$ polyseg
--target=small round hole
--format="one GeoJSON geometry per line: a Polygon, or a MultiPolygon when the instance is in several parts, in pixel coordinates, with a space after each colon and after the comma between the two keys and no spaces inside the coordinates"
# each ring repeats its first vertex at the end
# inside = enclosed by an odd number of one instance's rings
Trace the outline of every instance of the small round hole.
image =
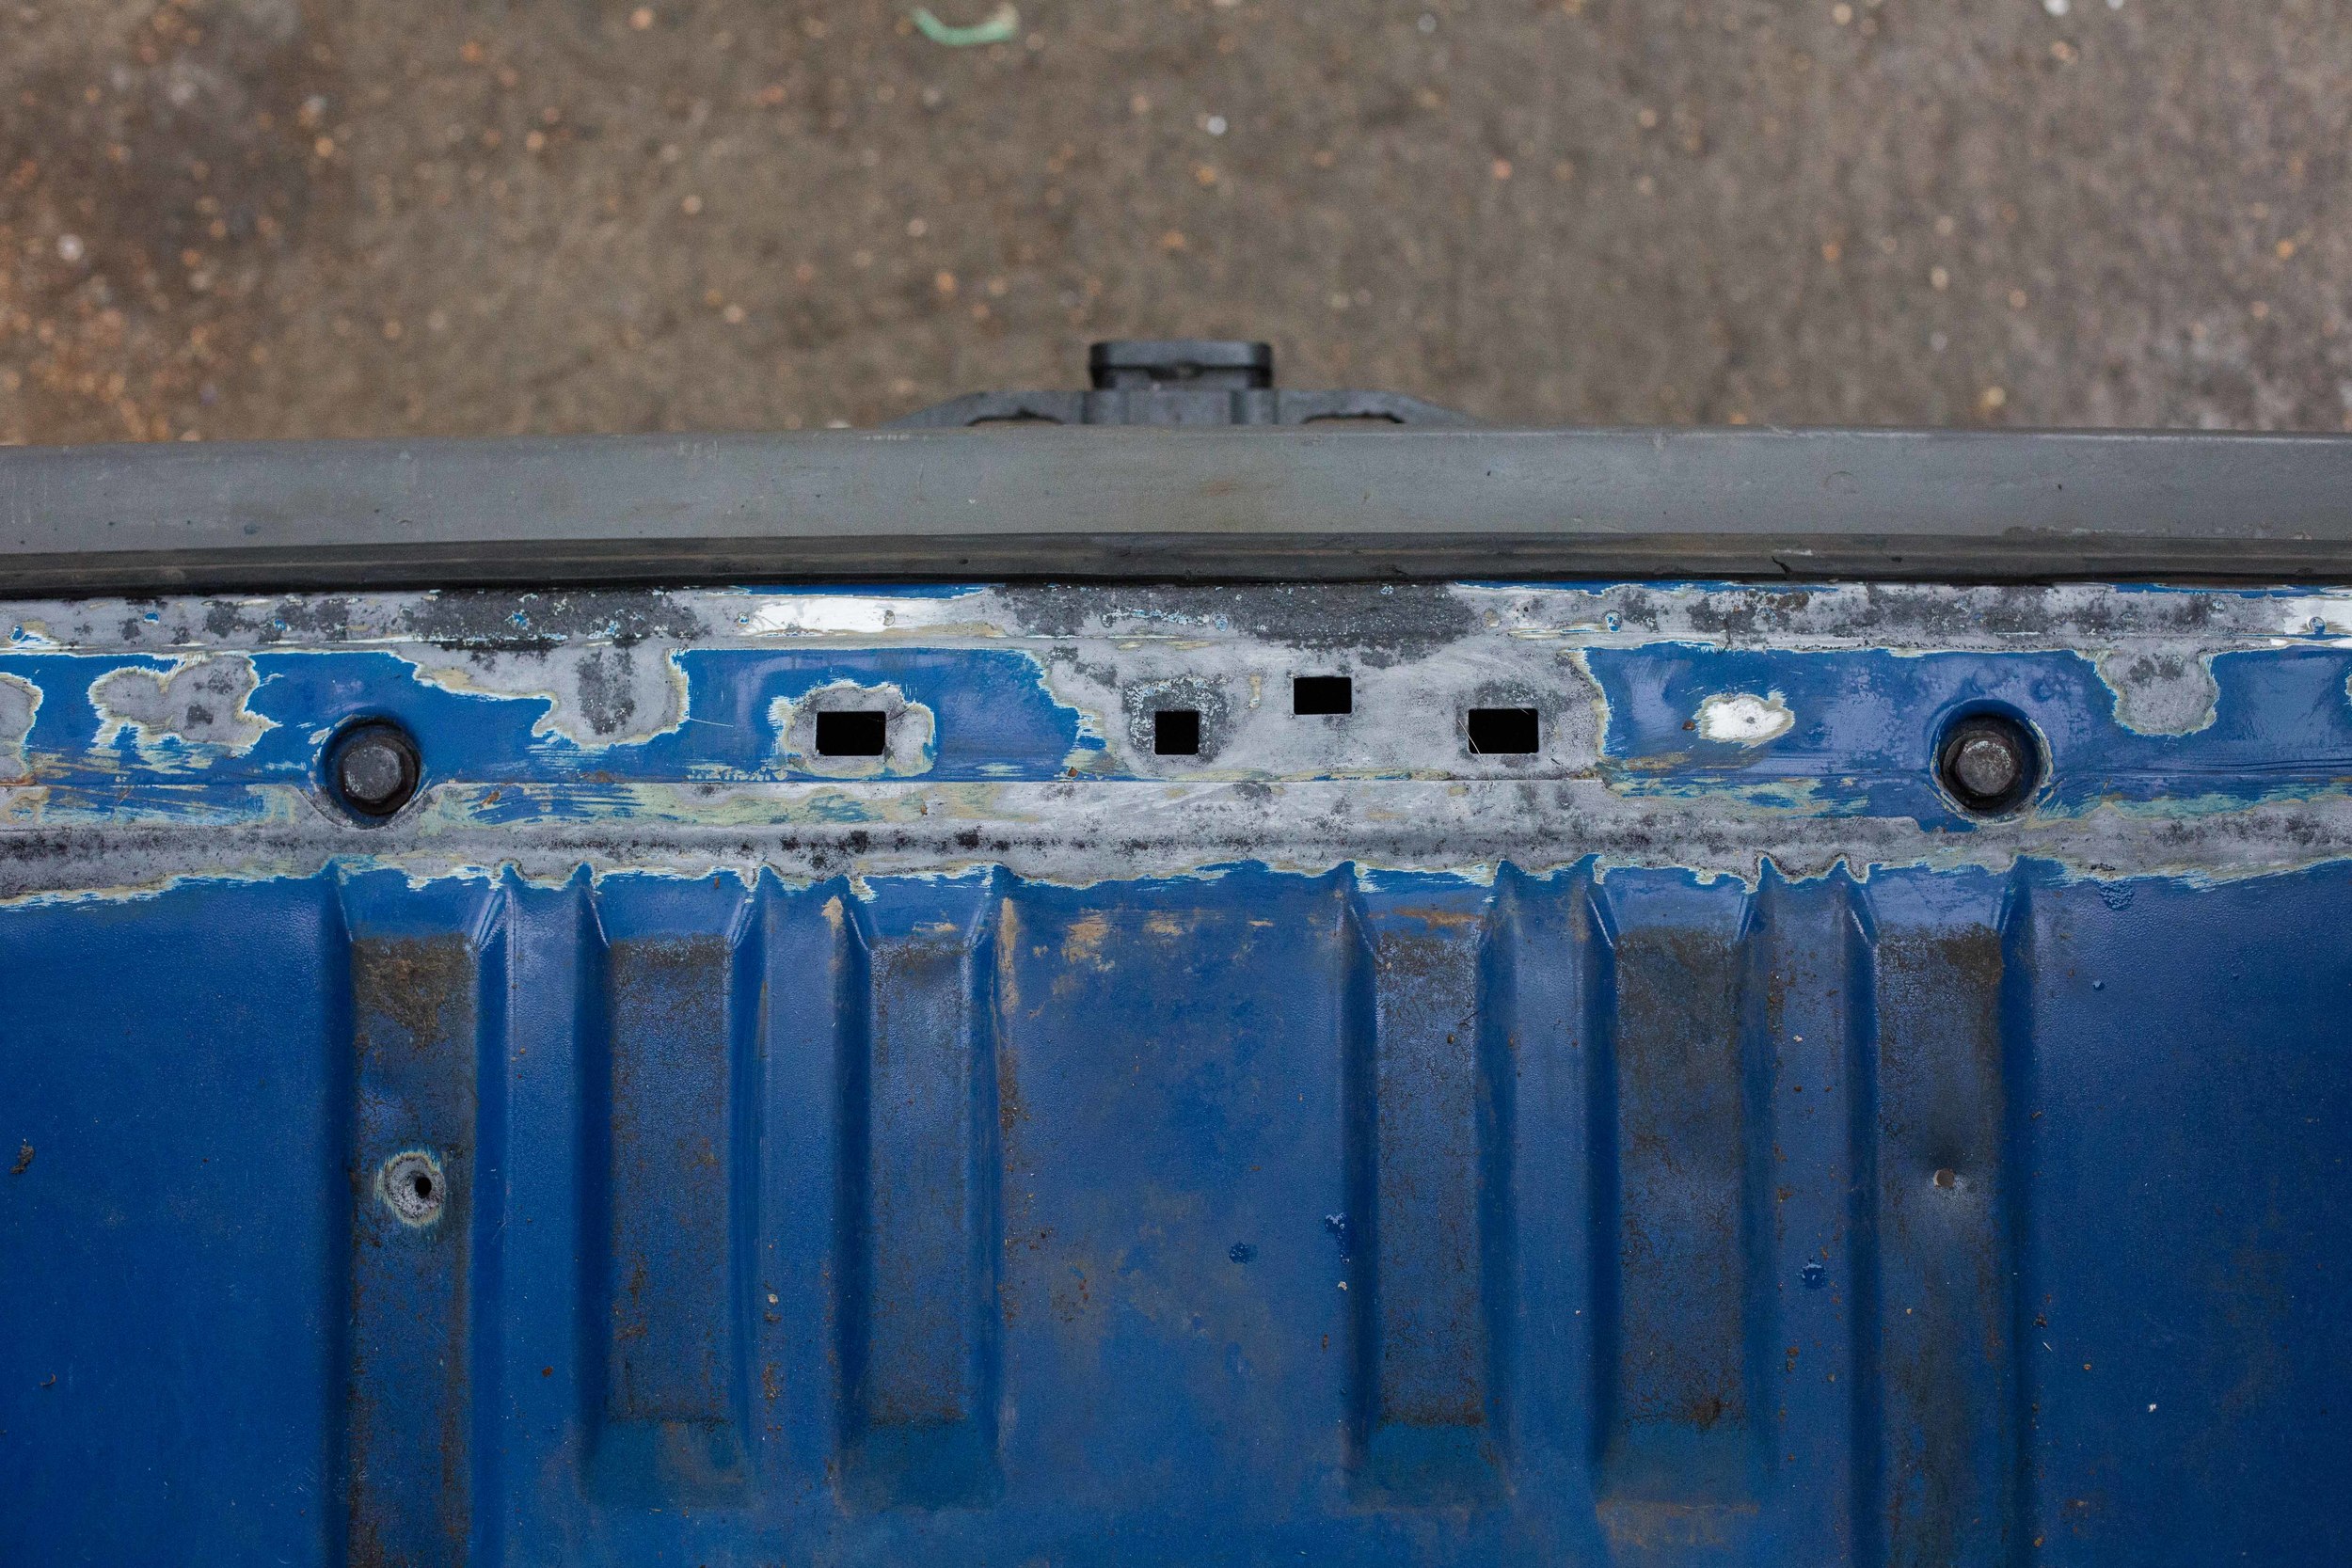
{"type": "Polygon", "coordinates": [[[1957,1177],[1955,1171],[1947,1167],[1937,1169],[1933,1174],[1932,1180],[1935,1186],[1940,1189],[1949,1190],[1957,1186],[1957,1177]]]}
{"type": "Polygon", "coordinates": [[[437,1220],[444,1204],[445,1180],[436,1157],[423,1149],[408,1149],[393,1155],[379,1170],[377,1187],[380,1199],[402,1224],[414,1228],[427,1226],[437,1220]]]}

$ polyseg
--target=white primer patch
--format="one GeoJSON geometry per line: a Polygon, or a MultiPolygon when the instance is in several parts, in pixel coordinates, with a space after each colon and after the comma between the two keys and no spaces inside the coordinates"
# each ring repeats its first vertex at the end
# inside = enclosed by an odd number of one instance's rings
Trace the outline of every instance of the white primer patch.
{"type": "Polygon", "coordinates": [[[682,728],[688,720],[690,687],[675,645],[648,642],[629,647],[595,646],[528,653],[492,652],[402,656],[419,683],[458,694],[487,699],[543,703],[546,708],[532,723],[533,738],[560,737],[586,752],[642,744],[682,728]]]}
{"type": "Polygon", "coordinates": [[[868,686],[850,681],[835,681],[794,698],[780,696],[771,701],[767,713],[777,736],[775,761],[790,769],[834,779],[909,778],[928,772],[936,761],[937,717],[929,705],[909,700],[898,686],[888,682],[868,686]],[[817,742],[818,714],[840,711],[881,712],[884,727],[884,752],[872,756],[820,753],[817,742]]]}
{"type": "Polygon", "coordinates": [[[1768,743],[1793,729],[1794,716],[1778,691],[1761,697],[1745,693],[1719,694],[1708,697],[1701,703],[1696,715],[1697,732],[1703,739],[1752,747],[1768,743]]]}
{"type": "Polygon", "coordinates": [[[2338,593],[2296,595],[2279,601],[2279,632],[2288,638],[2328,637],[2340,639],[2352,635],[2352,594],[2338,593]]]}
{"type": "Polygon", "coordinates": [[[35,682],[13,673],[0,673],[0,770],[16,779],[26,774],[25,745],[43,700],[43,691],[35,682]]]}
{"type": "Polygon", "coordinates": [[[2208,729],[2217,719],[2220,689],[2213,668],[2216,653],[2188,644],[2169,644],[2149,639],[2124,647],[2082,653],[2113,697],[2115,721],[2122,728],[2142,735],[2184,736],[2208,729]]]}
{"type": "Polygon", "coordinates": [[[261,683],[253,660],[241,652],[177,659],[165,671],[127,665],[94,679],[87,695],[100,721],[92,747],[103,752],[127,732],[132,735],[143,766],[161,770],[206,767],[222,755],[244,755],[278,722],[250,710],[246,704],[261,683]]]}
{"type": "MultiPolygon", "coordinates": [[[[853,594],[805,594],[762,595],[754,608],[734,617],[744,635],[755,637],[878,637],[969,625],[969,601],[982,595],[969,592],[946,598],[853,594]]],[[[995,627],[969,627],[979,635],[1001,634],[995,627]]]]}

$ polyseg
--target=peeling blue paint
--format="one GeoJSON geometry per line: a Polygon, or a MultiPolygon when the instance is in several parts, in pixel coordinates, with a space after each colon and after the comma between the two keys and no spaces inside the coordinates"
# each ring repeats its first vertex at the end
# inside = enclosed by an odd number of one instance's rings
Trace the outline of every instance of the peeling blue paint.
{"type": "Polygon", "coordinates": [[[2352,655],[2331,648],[2227,652],[2211,662],[2220,693],[2212,723],[2189,736],[2141,735],[2117,721],[2113,692],[2085,660],[2061,653],[1758,652],[1680,644],[1587,651],[1584,662],[1603,689],[1610,714],[1604,764],[1617,786],[1637,793],[1749,792],[1765,782],[1803,782],[1806,809],[1902,816],[1957,830],[1972,824],[1935,789],[1930,768],[1935,738],[1951,715],[1976,705],[2017,713],[2046,737],[2053,769],[2044,809],[2077,813],[2100,801],[2236,800],[2309,798],[2352,776],[2352,705],[2344,692],[2352,655]],[[1795,718],[1788,733],[1758,748],[1705,740],[1695,727],[1700,705],[1718,693],[1780,690],[1795,718]]]}
{"type": "MultiPolygon", "coordinates": [[[[218,756],[202,768],[205,783],[222,786],[306,780],[314,773],[323,737],[354,718],[394,719],[423,739],[429,778],[500,783],[736,780],[825,776],[779,767],[771,705],[838,682],[896,684],[940,716],[932,777],[943,781],[1059,777],[1073,750],[1100,750],[1100,738],[1080,739],[1078,714],[1043,689],[1034,659],[1024,654],[882,649],[861,654],[691,649],[675,656],[689,681],[685,722],[643,742],[587,751],[558,735],[533,735],[547,699],[457,690],[417,680],[414,662],[391,652],[258,653],[252,658],[262,681],[248,706],[276,726],[242,754],[218,756]]],[[[67,784],[181,775],[144,759],[132,735],[99,746],[103,721],[88,698],[91,685],[118,669],[168,672],[172,660],[62,654],[0,657],[0,671],[34,683],[44,696],[24,747],[40,780],[67,784]]]]}
{"type": "MultiPolygon", "coordinates": [[[[2352,1556],[2338,1456],[2352,1446],[2345,1126],[2352,1125],[2351,947],[2330,936],[2352,884],[2352,598],[2055,590],[1982,602],[1919,589],[1906,623],[1849,603],[1826,630],[1773,631],[1814,591],[1598,585],[1518,608],[1427,591],[1063,605],[1032,627],[989,589],[834,592],[843,623],[959,598],[988,624],[638,638],[643,614],[488,606],[500,682],[628,643],[686,682],[681,721],[606,744],[555,731],[548,697],[487,695],[420,674],[475,656],[389,629],[278,646],[301,607],[209,609],[170,601],[163,648],[125,653],[127,611],[75,638],[22,629],[0,667],[27,720],[27,783],[0,788],[0,1273],[12,1286],[0,1361],[0,1560],[501,1562],[1113,1562],[2013,1564],[2050,1542],[2088,1563],[2352,1556]],[[166,671],[215,646],[254,660],[249,749],[102,734],[89,689],[113,670],[166,671]],[[920,777],[841,780],[778,766],[780,707],[839,683],[922,705],[937,726],[920,777]],[[2050,750],[2048,788],[2011,820],[1964,817],[1931,776],[1942,721],[1987,704],[2024,718],[2050,750]],[[362,715],[409,727],[428,774],[411,811],[367,828],[308,800],[326,737],[362,715]],[[2097,665],[2112,626],[2169,610],[2236,620],[2208,646],[2175,626],[2126,625],[2128,651],[2209,661],[2217,700],[2160,734],[2124,722],[2135,667],[2097,665]],[[1156,755],[1125,702],[1191,690],[1225,702],[1218,758],[1156,755]],[[1471,756],[1462,709],[1502,691],[1540,705],[1544,751],[1471,756]],[[384,1212],[384,1162],[412,1151],[447,1183],[429,1227],[384,1212]],[[1725,693],[1784,702],[1787,733],[1709,742],[1696,715],[1725,693]],[[1285,680],[1343,666],[1358,684],[1349,715],[1292,715],[1285,680]],[[1951,643],[1991,614],[2033,646],[1951,643]],[[1376,647],[1365,606],[1422,601],[1376,647]]],[[[706,594],[658,621],[708,626],[800,590],[706,594]]]]}

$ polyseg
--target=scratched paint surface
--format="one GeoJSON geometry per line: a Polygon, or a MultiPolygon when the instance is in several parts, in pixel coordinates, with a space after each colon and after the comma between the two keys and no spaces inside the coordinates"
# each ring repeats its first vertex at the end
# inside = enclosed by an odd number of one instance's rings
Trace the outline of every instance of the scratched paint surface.
{"type": "Polygon", "coordinates": [[[2155,591],[1464,585],[1451,588],[646,594],[9,605],[0,687],[0,1560],[318,1563],[2146,1563],[2340,1560],[2352,1550],[2340,1456],[2352,1449],[2352,596],[2155,591]],[[1943,725],[1988,710],[2026,723],[2048,777],[2014,817],[1971,818],[1931,775],[1943,725]],[[322,788],[322,750],[355,719],[403,723],[424,758],[420,798],[387,824],[355,821],[322,788]],[[1472,752],[1470,711],[1534,709],[1534,752],[1472,752]],[[818,715],[883,714],[878,755],[825,754],[818,715]],[[1298,674],[1349,676],[1352,712],[1294,714],[1298,674]],[[433,1206],[396,1212],[379,1173],[422,1155],[433,1206]],[[1153,751],[1154,712],[1200,714],[1196,753],[1153,751]]]}

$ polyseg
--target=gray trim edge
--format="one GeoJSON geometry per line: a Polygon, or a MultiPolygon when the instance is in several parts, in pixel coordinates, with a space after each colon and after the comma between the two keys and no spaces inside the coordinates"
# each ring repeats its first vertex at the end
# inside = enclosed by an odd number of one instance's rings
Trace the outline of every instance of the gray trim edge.
{"type": "Polygon", "coordinates": [[[19,594],[769,580],[1325,580],[1651,578],[1758,579],[2352,581],[2352,436],[2151,432],[1996,432],[1913,430],[1070,429],[1028,426],[991,431],[857,431],[803,435],[162,445],[0,450],[0,589],[19,594]]]}

